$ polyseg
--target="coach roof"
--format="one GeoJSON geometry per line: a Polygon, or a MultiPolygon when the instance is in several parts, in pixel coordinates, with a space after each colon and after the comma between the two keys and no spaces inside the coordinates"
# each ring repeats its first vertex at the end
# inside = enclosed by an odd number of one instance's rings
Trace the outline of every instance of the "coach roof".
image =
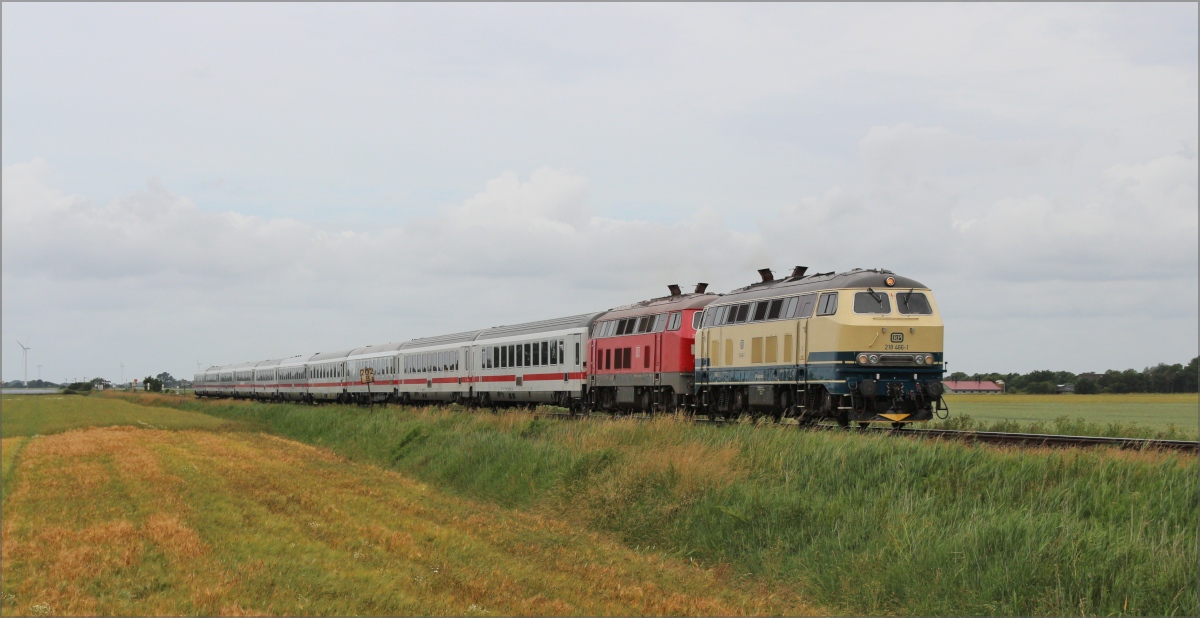
{"type": "Polygon", "coordinates": [[[357,357],[396,351],[404,347],[405,342],[391,342],[384,344],[379,344],[364,346],[356,348],[349,353],[348,357],[357,357]]]}
{"type": "Polygon", "coordinates": [[[756,283],[730,292],[720,299],[720,304],[725,304],[778,296],[845,288],[865,288],[869,287],[879,290],[891,288],[896,289],[928,289],[923,284],[911,279],[895,275],[891,271],[879,269],[875,270],[855,269],[844,273],[822,273],[796,278],[792,277],[756,283]],[[894,284],[888,287],[887,282],[888,277],[894,278],[894,284]]]}
{"type": "Polygon", "coordinates": [[[514,325],[499,326],[488,329],[478,335],[477,340],[485,340],[533,334],[550,331],[558,331],[576,328],[589,328],[603,312],[596,312],[514,325]]]}
{"type": "Polygon", "coordinates": [[[342,351],[323,353],[318,353],[307,359],[307,362],[316,362],[343,359],[353,350],[346,350],[342,351]]]}

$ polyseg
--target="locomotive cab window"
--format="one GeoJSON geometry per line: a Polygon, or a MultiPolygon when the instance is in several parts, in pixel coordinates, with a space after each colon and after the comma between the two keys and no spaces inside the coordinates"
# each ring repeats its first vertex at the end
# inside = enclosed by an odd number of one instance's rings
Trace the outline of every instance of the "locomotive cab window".
{"type": "Polygon", "coordinates": [[[884,292],[877,292],[872,290],[865,292],[857,292],[854,297],[854,304],[853,309],[856,314],[889,314],[891,311],[889,296],[884,292]]]}
{"type": "MultiPolygon", "coordinates": [[[[692,330],[699,330],[700,326],[700,322],[701,316],[699,312],[693,313],[692,324],[692,330]]],[[[676,327],[678,329],[678,323],[676,327]]]]}
{"type": "Polygon", "coordinates": [[[913,314],[928,315],[932,314],[932,310],[927,298],[924,293],[908,292],[898,292],[896,295],[896,302],[899,313],[904,314],[913,314]]]}

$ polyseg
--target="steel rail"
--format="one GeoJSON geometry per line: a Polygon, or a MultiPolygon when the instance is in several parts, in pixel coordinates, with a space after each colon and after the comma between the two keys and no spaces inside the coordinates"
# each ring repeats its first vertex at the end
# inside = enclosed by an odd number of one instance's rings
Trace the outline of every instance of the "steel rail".
{"type": "Polygon", "coordinates": [[[931,429],[922,428],[895,430],[880,429],[871,431],[886,431],[891,434],[935,439],[940,438],[983,443],[1017,445],[1029,447],[1086,447],[1105,446],[1126,449],[1163,449],[1190,452],[1200,452],[1200,442],[1195,441],[1070,435],[1042,434],[931,429]]]}
{"type": "MultiPolygon", "coordinates": [[[[1112,437],[977,431],[922,428],[910,428],[898,429],[886,427],[842,427],[837,425],[815,424],[800,428],[812,430],[839,430],[849,432],[864,432],[874,435],[884,435],[931,439],[941,439],[991,444],[1002,444],[1026,447],[1053,447],[1076,448],[1104,446],[1132,450],[1161,449],[1195,453],[1200,451],[1200,441],[1112,437]]],[[[541,412],[534,415],[574,420],[589,418],[648,420],[655,417],[643,414],[618,415],[600,414],[566,414],[541,412]]],[[[693,423],[736,424],[738,420],[715,420],[704,417],[692,417],[693,423]]]]}

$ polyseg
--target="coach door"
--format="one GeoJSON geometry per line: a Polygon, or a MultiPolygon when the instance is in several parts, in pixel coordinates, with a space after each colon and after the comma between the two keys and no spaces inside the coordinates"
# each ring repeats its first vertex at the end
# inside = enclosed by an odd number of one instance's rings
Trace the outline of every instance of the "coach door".
{"type": "Polygon", "coordinates": [[[473,388],[470,386],[472,382],[471,377],[473,373],[472,356],[470,347],[461,347],[460,352],[459,377],[458,382],[460,385],[467,384],[468,388],[466,389],[468,396],[473,395],[473,388]]]}

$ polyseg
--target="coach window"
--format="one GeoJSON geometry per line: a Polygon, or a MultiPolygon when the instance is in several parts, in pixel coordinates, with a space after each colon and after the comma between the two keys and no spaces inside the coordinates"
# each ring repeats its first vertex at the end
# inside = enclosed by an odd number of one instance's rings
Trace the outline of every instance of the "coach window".
{"type": "Polygon", "coordinates": [[[832,315],[836,313],[838,304],[838,292],[822,293],[819,301],[817,315],[819,316],[832,315]]]}
{"type": "Polygon", "coordinates": [[[897,292],[896,297],[897,308],[900,314],[913,314],[932,315],[932,310],[927,298],[923,293],[907,292],[897,292]]]}
{"type": "Polygon", "coordinates": [[[539,344],[536,342],[532,344],[532,359],[530,365],[533,366],[539,366],[541,363],[541,359],[540,348],[539,344]]]}
{"type": "Polygon", "coordinates": [[[577,367],[580,363],[580,344],[577,340],[574,347],[575,348],[574,353],[575,364],[577,367]]]}
{"type": "Polygon", "coordinates": [[[865,292],[857,292],[854,297],[853,309],[855,313],[862,314],[887,314],[891,312],[890,303],[890,298],[886,292],[878,292],[871,290],[865,292]]]}
{"type": "Polygon", "coordinates": [[[755,304],[753,321],[762,321],[766,318],[769,306],[768,301],[761,301],[755,304]]]}
{"type": "Polygon", "coordinates": [[[558,345],[559,345],[557,341],[550,341],[548,345],[549,345],[549,365],[559,365],[558,345]]]}

